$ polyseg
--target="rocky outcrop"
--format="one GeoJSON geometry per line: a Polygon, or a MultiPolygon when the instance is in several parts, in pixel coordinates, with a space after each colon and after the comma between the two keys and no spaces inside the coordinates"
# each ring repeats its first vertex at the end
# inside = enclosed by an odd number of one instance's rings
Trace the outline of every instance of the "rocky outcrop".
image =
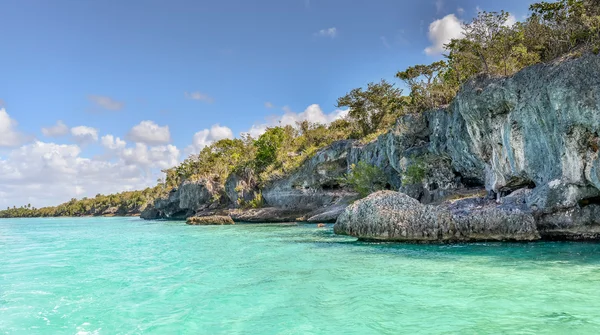
{"type": "Polygon", "coordinates": [[[287,209],[272,207],[265,207],[267,208],[247,209],[235,209],[230,211],[229,214],[235,222],[260,223],[278,223],[302,221],[305,214],[306,216],[306,211],[291,208],[287,209]]]}
{"type": "Polygon", "coordinates": [[[334,227],[334,233],[354,236],[368,240],[402,241],[407,242],[456,242],[479,241],[527,241],[540,239],[532,213],[525,208],[516,206],[505,207],[480,198],[459,200],[455,202],[441,205],[425,205],[414,199],[402,193],[390,191],[381,191],[373,194],[351,205],[339,217],[334,227]]]}
{"type": "Polygon", "coordinates": [[[225,216],[213,215],[211,216],[202,216],[198,217],[198,216],[188,218],[185,222],[189,225],[232,225],[235,223],[230,216],[225,216]]]}
{"type": "Polygon", "coordinates": [[[238,207],[253,200],[259,191],[258,185],[255,177],[251,169],[247,169],[243,171],[237,171],[229,175],[225,183],[225,192],[230,202],[234,207],[238,207]]]}
{"type": "MultiPolygon", "coordinates": [[[[449,107],[419,115],[410,115],[399,119],[393,131],[380,137],[377,144],[360,148],[372,152],[361,157],[379,157],[371,160],[383,169],[402,176],[402,183],[397,189],[425,203],[438,203],[465,187],[484,187],[497,205],[483,205],[484,211],[467,211],[471,221],[483,215],[494,215],[503,219],[508,228],[512,226],[513,214],[507,216],[505,209],[513,210],[506,203],[514,202],[513,192],[519,190],[519,215],[525,215],[527,223],[534,219],[537,234],[542,238],[561,239],[595,239],[599,237],[600,177],[600,56],[588,54],[581,57],[551,64],[534,65],[508,78],[479,77],[464,85],[449,107]]],[[[410,210],[398,205],[380,207],[374,198],[359,203],[362,207],[339,218],[337,231],[365,238],[377,237],[383,239],[389,231],[382,228],[397,224],[415,228],[410,218],[418,216],[417,205],[413,203],[410,210]],[[382,211],[379,223],[368,229],[359,225],[351,214],[358,215],[365,210],[382,211]],[[390,207],[403,212],[390,215],[390,207]]],[[[455,220],[457,211],[443,203],[438,206],[427,208],[437,213],[450,211],[455,220]]],[[[448,232],[442,225],[439,240],[448,240],[448,232]]],[[[437,221],[431,218],[422,228],[429,232],[427,224],[437,221]]],[[[393,232],[390,239],[401,240],[393,232]]],[[[497,234],[511,239],[511,234],[497,234]]],[[[461,236],[473,236],[469,231],[467,235],[461,231],[461,236]]],[[[488,203],[490,199],[477,200],[488,203]]]]}
{"type": "Polygon", "coordinates": [[[187,181],[183,183],[176,189],[171,190],[168,196],[164,198],[160,198],[155,201],[153,206],[149,206],[143,213],[142,218],[149,219],[156,219],[160,218],[169,219],[184,219],[193,215],[197,212],[207,209],[211,207],[215,208],[221,205],[221,202],[225,197],[223,188],[217,183],[205,180],[187,181]]]}
{"type": "Polygon", "coordinates": [[[140,217],[141,218],[147,220],[155,220],[160,218],[160,212],[156,209],[155,209],[153,205],[149,205],[141,212],[140,217]]]}
{"type": "Polygon", "coordinates": [[[579,58],[548,64],[535,65],[507,78],[478,77],[464,85],[452,103],[447,108],[401,117],[391,131],[366,144],[350,141],[341,141],[321,150],[292,173],[259,189],[252,175],[240,171],[230,175],[223,189],[206,182],[186,183],[144,211],[143,217],[181,218],[200,213],[209,214],[228,207],[234,220],[257,222],[276,222],[298,220],[331,222],[338,218],[336,231],[364,238],[385,239],[400,240],[425,240],[462,241],[488,239],[529,240],[539,238],[587,239],[600,237],[600,224],[597,218],[600,199],[600,56],[588,54],[579,58]],[[339,180],[360,160],[379,167],[386,174],[387,188],[405,194],[384,193],[361,201],[344,210],[357,196],[342,186],[339,180]],[[267,208],[247,210],[234,207],[252,200],[260,190],[267,208]],[[449,202],[448,198],[459,198],[470,189],[487,191],[487,196],[449,202]]]}
{"type": "Polygon", "coordinates": [[[352,199],[356,198],[356,194],[343,189],[340,180],[348,171],[348,153],[353,143],[352,141],[339,141],[321,150],[306,162],[297,170],[284,178],[273,181],[262,189],[262,195],[268,206],[286,209],[296,209],[310,211],[338,203],[349,203],[352,199]]]}

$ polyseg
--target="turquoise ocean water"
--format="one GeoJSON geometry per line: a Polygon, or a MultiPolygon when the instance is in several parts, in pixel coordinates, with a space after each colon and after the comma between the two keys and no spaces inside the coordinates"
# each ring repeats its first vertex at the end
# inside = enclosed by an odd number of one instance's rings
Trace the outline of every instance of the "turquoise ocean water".
{"type": "Polygon", "coordinates": [[[18,219],[0,220],[0,334],[600,334],[600,243],[538,243],[516,244],[487,243],[467,245],[415,245],[363,243],[333,235],[331,227],[318,229],[313,225],[281,225],[187,226],[180,222],[148,222],[135,218],[60,218],[56,219],[18,219]]]}

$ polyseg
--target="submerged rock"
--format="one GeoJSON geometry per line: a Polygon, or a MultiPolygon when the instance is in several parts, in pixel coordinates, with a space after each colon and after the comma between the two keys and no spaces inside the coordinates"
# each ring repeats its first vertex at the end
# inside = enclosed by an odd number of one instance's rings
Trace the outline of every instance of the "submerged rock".
{"type": "Polygon", "coordinates": [[[212,215],[214,216],[191,217],[186,220],[187,225],[232,225],[235,223],[230,216],[226,216],[212,215]]]}
{"type": "Polygon", "coordinates": [[[540,239],[532,213],[517,207],[508,208],[481,198],[460,200],[442,205],[423,205],[418,201],[402,193],[390,191],[381,191],[373,194],[351,205],[338,218],[334,228],[336,234],[348,235],[370,240],[421,242],[456,242],[497,240],[498,241],[527,241],[540,239]]]}
{"type": "Polygon", "coordinates": [[[290,222],[303,221],[303,217],[308,213],[304,210],[292,209],[285,209],[273,207],[266,207],[268,208],[250,209],[237,209],[230,211],[230,215],[234,221],[238,222],[259,223],[277,223],[290,222]]]}

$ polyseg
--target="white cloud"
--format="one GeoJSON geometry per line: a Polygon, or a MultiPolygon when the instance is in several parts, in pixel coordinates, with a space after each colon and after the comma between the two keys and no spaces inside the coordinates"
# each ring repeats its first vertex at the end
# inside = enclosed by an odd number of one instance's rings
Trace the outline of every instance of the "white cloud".
{"type": "Polygon", "coordinates": [[[126,142],[122,140],[118,137],[115,138],[113,135],[106,135],[101,137],[101,142],[102,146],[111,151],[115,151],[124,149],[126,146],[126,142]]]}
{"type": "Polygon", "coordinates": [[[509,13],[509,15],[505,23],[504,22],[504,26],[508,27],[512,27],[517,21],[516,17],[512,14],[509,13]]]}
{"type": "Polygon", "coordinates": [[[74,197],[93,196],[98,193],[107,194],[129,190],[137,190],[156,185],[156,179],[161,175],[159,170],[177,165],[180,152],[175,146],[148,147],[143,144],[138,144],[133,148],[125,148],[122,140],[108,135],[102,137],[102,143],[119,151],[116,160],[83,158],[81,149],[77,144],[62,145],[37,141],[31,144],[25,145],[11,151],[7,157],[0,158],[0,206],[3,207],[30,203],[37,207],[56,205],[74,197]]]}
{"type": "Polygon", "coordinates": [[[44,136],[51,137],[57,137],[67,135],[69,132],[69,128],[60,120],[58,120],[56,124],[56,125],[49,127],[43,127],[41,130],[44,136]]]}
{"type": "Polygon", "coordinates": [[[273,103],[269,102],[265,102],[264,106],[269,109],[270,109],[275,107],[273,103]]]}
{"type": "Polygon", "coordinates": [[[202,101],[209,103],[213,103],[214,99],[210,96],[204,93],[197,91],[193,92],[185,92],[184,94],[187,99],[202,101]]]}
{"type": "Polygon", "coordinates": [[[114,111],[120,110],[124,107],[124,103],[122,102],[117,101],[112,98],[107,96],[93,95],[89,95],[88,98],[92,103],[99,107],[103,109],[114,111]]]}
{"type": "Polygon", "coordinates": [[[229,138],[234,138],[233,133],[231,129],[225,126],[221,126],[218,124],[214,124],[210,129],[206,129],[196,132],[193,137],[192,144],[186,149],[186,153],[189,154],[199,153],[203,148],[218,140],[229,138]]]}
{"type": "Polygon", "coordinates": [[[316,33],[317,36],[324,37],[335,38],[337,35],[337,28],[333,27],[330,28],[324,29],[323,29],[316,33]]]}
{"type": "Polygon", "coordinates": [[[77,143],[81,144],[85,144],[98,141],[98,130],[94,128],[86,126],[79,126],[71,128],[71,134],[73,138],[77,143]]]}
{"type": "Polygon", "coordinates": [[[442,53],[444,50],[444,45],[450,42],[451,39],[459,39],[464,37],[462,23],[454,14],[449,14],[443,18],[435,21],[430,24],[428,33],[429,39],[433,44],[425,49],[425,53],[428,55],[436,55],[442,53]]]}
{"type": "Polygon", "coordinates": [[[6,106],[5,105],[5,101],[2,99],[0,99],[0,107],[6,106]]]}
{"type": "Polygon", "coordinates": [[[168,144],[171,140],[169,128],[168,126],[160,126],[153,122],[149,120],[145,120],[131,129],[128,135],[128,139],[134,142],[138,142],[147,144],[151,145],[155,145],[168,144]]]}
{"type": "Polygon", "coordinates": [[[120,154],[126,165],[131,165],[146,168],[158,168],[163,169],[172,167],[178,164],[180,152],[176,147],[172,145],[147,147],[149,146],[142,143],[136,143],[134,148],[125,148],[120,154]]]}
{"type": "Polygon", "coordinates": [[[247,133],[251,136],[255,138],[263,134],[268,127],[279,126],[285,126],[287,125],[296,126],[297,122],[308,121],[312,123],[328,124],[338,119],[343,118],[347,115],[348,111],[346,110],[337,110],[327,114],[324,113],[318,104],[313,104],[306,108],[304,112],[298,113],[293,112],[288,106],[283,106],[284,114],[280,116],[273,116],[268,118],[266,123],[254,124],[247,133]]]}
{"type": "Polygon", "coordinates": [[[28,136],[26,136],[17,130],[16,128],[18,124],[17,121],[11,118],[4,108],[0,108],[0,147],[14,147],[22,144],[28,140],[28,136]]]}
{"type": "Polygon", "coordinates": [[[457,7],[457,14],[460,16],[464,15],[465,11],[463,8],[459,7],[458,9],[457,7]]]}

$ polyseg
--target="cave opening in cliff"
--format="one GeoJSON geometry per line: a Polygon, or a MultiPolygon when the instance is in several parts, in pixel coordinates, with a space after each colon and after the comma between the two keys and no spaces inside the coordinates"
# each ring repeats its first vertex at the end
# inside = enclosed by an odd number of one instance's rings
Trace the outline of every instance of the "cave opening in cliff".
{"type": "Polygon", "coordinates": [[[339,190],[343,187],[338,183],[337,183],[331,182],[333,183],[326,183],[321,185],[321,188],[326,191],[334,191],[339,190]]]}
{"type": "Polygon", "coordinates": [[[481,180],[477,178],[469,177],[464,177],[461,173],[457,172],[455,172],[455,174],[461,183],[467,188],[484,188],[485,186],[484,182],[481,180]]]}
{"type": "Polygon", "coordinates": [[[584,207],[592,205],[600,205],[600,196],[595,196],[597,197],[591,197],[582,199],[578,201],[578,203],[580,207],[584,207]]]}

